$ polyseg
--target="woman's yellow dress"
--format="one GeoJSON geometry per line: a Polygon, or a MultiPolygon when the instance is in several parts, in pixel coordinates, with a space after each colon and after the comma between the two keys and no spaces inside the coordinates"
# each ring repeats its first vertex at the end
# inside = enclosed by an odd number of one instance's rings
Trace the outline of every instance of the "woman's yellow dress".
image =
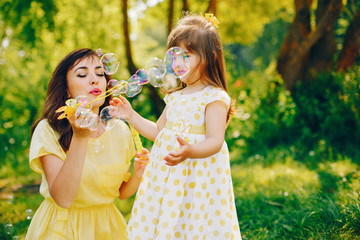
{"type": "Polygon", "coordinates": [[[35,129],[31,142],[29,157],[30,165],[33,170],[41,174],[42,180],[40,187],[40,193],[45,199],[35,213],[31,222],[26,236],[26,240],[39,240],[43,239],[50,240],[62,239],[81,240],[104,240],[125,239],[126,223],[123,217],[114,204],[114,200],[119,197],[119,187],[129,176],[128,170],[130,166],[130,161],[135,154],[135,150],[132,135],[127,125],[123,122],[119,120],[114,128],[110,130],[106,130],[99,138],[93,138],[89,139],[80,186],[76,197],[72,205],[69,209],[65,209],[58,206],[50,196],[47,181],[39,158],[44,155],[53,154],[65,161],[66,155],[58,142],[59,134],[52,129],[46,120],[42,120],[35,129]]]}

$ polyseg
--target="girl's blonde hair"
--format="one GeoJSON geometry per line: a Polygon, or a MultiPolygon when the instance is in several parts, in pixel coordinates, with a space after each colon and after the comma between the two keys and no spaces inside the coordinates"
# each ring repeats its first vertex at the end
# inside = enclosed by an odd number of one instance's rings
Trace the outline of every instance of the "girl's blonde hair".
{"type": "MultiPolygon", "coordinates": [[[[183,17],[178,22],[175,28],[171,32],[168,37],[167,44],[167,49],[183,44],[187,48],[186,50],[199,56],[200,62],[198,66],[200,73],[200,80],[208,84],[222,89],[228,92],[227,88],[225,60],[224,60],[222,44],[218,33],[215,27],[202,16],[193,14],[185,13],[183,17]]],[[[169,92],[172,92],[184,88],[185,84],[181,82],[179,87],[169,92]]],[[[232,104],[228,113],[228,121],[233,111],[233,104],[232,104]]],[[[191,78],[191,74],[187,77],[191,78]]]]}

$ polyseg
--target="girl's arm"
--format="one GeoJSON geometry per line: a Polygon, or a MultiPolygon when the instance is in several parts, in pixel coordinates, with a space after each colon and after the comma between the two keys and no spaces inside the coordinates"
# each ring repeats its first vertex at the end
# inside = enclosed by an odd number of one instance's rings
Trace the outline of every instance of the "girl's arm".
{"type": "Polygon", "coordinates": [[[174,153],[170,153],[164,157],[164,160],[167,161],[166,165],[172,166],[176,165],[188,158],[203,158],[208,157],[220,151],[224,141],[225,131],[227,126],[226,122],[227,112],[226,104],[222,101],[214,101],[207,105],[205,112],[206,138],[205,140],[199,143],[195,144],[188,144],[186,141],[179,137],[177,139],[180,144],[180,147],[178,151],[174,153]]]}
{"type": "Polygon", "coordinates": [[[119,198],[121,199],[125,199],[131,197],[137,190],[140,184],[142,176],[144,172],[146,165],[148,162],[149,155],[149,151],[147,149],[143,148],[141,153],[137,153],[136,156],[134,163],[134,173],[130,178],[128,182],[123,182],[119,190],[120,194],[119,198]]]}
{"type": "Polygon", "coordinates": [[[88,138],[91,132],[88,128],[81,128],[76,125],[74,117],[71,117],[69,120],[73,128],[74,133],[70,145],[65,161],[63,161],[58,157],[54,155],[47,155],[40,157],[40,159],[48,184],[49,191],[51,196],[60,207],[69,208],[74,200],[78,191],[83,170],[84,163],[88,140],[88,138]]]}
{"type": "Polygon", "coordinates": [[[119,98],[115,98],[111,100],[110,104],[117,107],[119,111],[119,115],[123,118],[144,137],[152,141],[154,141],[156,137],[160,131],[165,126],[166,120],[166,107],[156,123],[142,117],[137,112],[133,110],[130,104],[125,97],[119,96],[119,98]]]}

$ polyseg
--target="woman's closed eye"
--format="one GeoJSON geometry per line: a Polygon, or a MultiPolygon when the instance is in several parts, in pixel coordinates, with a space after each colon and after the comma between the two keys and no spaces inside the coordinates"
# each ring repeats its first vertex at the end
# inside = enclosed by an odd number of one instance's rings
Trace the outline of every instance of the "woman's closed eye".
{"type": "MultiPolygon", "coordinates": [[[[78,74],[77,77],[83,78],[87,76],[87,74],[78,74]]],[[[104,73],[96,73],[97,76],[102,77],[104,76],[104,73]]]]}

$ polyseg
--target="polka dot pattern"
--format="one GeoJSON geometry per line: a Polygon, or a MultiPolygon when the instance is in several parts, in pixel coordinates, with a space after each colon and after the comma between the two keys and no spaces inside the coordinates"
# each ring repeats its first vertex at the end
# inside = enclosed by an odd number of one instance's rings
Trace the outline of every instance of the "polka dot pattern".
{"type": "MultiPolygon", "coordinates": [[[[187,159],[182,163],[172,167],[165,165],[164,156],[180,147],[172,130],[165,128],[158,134],[150,153],[150,161],[147,166],[136,197],[127,230],[129,239],[213,239],[241,239],[234,199],[229,160],[229,153],[225,141],[219,152],[207,158],[199,159],[187,159]]],[[[194,126],[203,126],[205,121],[205,108],[211,102],[219,100],[230,106],[230,99],[226,92],[214,87],[207,87],[201,91],[187,95],[182,95],[181,90],[167,95],[164,99],[167,105],[167,120],[176,122],[179,117],[187,119],[194,126]]],[[[191,145],[205,140],[205,135],[187,133],[186,139],[191,145]]]]}

